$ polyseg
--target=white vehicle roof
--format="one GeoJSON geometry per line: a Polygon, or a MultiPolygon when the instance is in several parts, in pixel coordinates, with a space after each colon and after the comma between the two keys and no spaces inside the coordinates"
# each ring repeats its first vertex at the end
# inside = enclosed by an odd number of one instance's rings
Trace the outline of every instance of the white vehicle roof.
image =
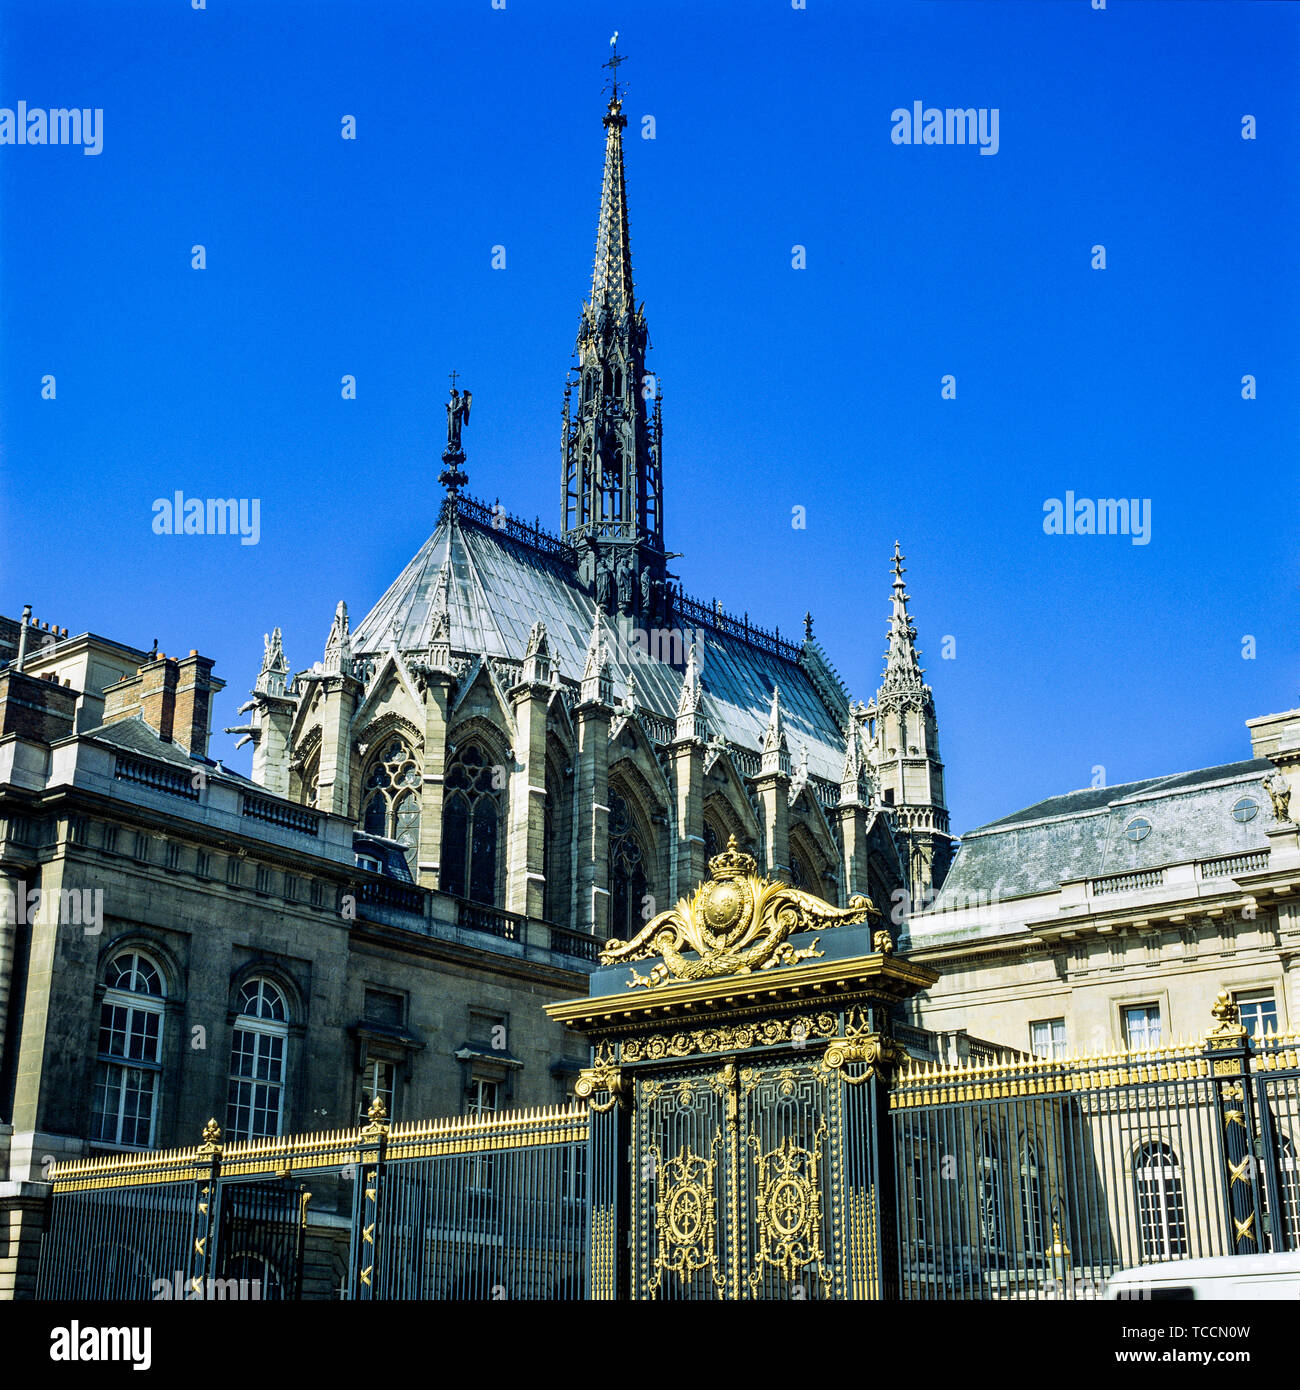
{"type": "Polygon", "coordinates": [[[1264,1275],[1284,1275],[1300,1273],[1300,1251],[1263,1254],[1175,1260],[1149,1264],[1117,1272],[1106,1280],[1107,1286],[1161,1282],[1190,1283],[1209,1278],[1237,1278],[1264,1275]]]}

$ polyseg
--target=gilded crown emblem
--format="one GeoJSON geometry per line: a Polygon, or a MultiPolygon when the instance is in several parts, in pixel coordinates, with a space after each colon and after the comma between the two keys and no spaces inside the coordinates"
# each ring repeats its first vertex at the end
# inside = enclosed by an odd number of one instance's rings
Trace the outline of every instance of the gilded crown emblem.
{"type": "Polygon", "coordinates": [[[757,869],[757,863],[753,856],[739,850],[734,833],[729,838],[726,850],[709,860],[709,870],[714,880],[723,880],[742,875],[754,874],[757,869]]]}
{"type": "Polygon", "coordinates": [[[711,879],[672,909],[655,917],[630,941],[610,940],[600,956],[604,965],[662,956],[646,975],[632,970],[629,987],[654,987],[671,980],[696,980],[771,968],[822,955],[815,937],[807,947],[797,949],[787,939],[797,932],[861,923],[881,915],[867,897],[854,897],[846,909],[838,909],[811,894],[758,876],[755,858],[739,849],[733,835],[725,851],[709,860],[711,879]]]}

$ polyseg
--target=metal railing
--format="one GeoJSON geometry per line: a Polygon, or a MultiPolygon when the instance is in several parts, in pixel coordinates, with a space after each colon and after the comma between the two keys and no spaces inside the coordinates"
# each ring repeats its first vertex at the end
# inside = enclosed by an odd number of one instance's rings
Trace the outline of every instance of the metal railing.
{"type": "Polygon", "coordinates": [[[1165,1260],[1300,1249],[1300,1035],[1252,1040],[1239,1028],[1220,1029],[1203,1041],[1070,1059],[971,1062],[957,1066],[914,1065],[898,1074],[891,1092],[900,1293],[906,1299],[1100,1298],[1107,1278],[1122,1269],[1165,1260]]]}
{"type": "Polygon", "coordinates": [[[51,1168],[52,1197],[37,1286],[38,1298],[117,1301],[173,1298],[342,1299],[578,1299],[586,1293],[585,1159],[589,1118],[585,1107],[569,1106],[388,1125],[379,1105],[364,1128],[224,1144],[213,1121],[198,1148],[66,1162],[51,1168]],[[334,1264],[345,1272],[336,1284],[319,1273],[334,1264]]]}

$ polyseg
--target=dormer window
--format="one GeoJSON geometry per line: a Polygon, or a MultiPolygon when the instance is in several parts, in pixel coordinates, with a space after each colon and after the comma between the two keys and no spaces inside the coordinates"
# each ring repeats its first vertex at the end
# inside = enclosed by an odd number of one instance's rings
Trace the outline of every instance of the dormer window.
{"type": "Polygon", "coordinates": [[[1249,796],[1243,796],[1234,803],[1231,811],[1233,819],[1241,824],[1251,821],[1258,814],[1259,806],[1257,801],[1249,796]]]}
{"type": "Polygon", "coordinates": [[[1127,825],[1124,833],[1129,840],[1135,843],[1144,839],[1150,832],[1152,828],[1151,822],[1144,817],[1139,816],[1133,818],[1127,825]]]}

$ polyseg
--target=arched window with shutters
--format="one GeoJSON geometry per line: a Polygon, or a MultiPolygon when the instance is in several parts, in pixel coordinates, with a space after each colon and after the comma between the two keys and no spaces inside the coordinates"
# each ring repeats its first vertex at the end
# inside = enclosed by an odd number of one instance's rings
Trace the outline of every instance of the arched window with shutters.
{"type": "Polygon", "coordinates": [[[648,859],[627,802],[619,792],[611,787],[608,794],[609,816],[609,875],[610,911],[609,930],[612,937],[629,940],[645,923],[644,909],[651,887],[647,872],[648,859]]]}
{"type": "Polygon", "coordinates": [[[271,981],[260,976],[246,981],[239,991],[232,1046],[228,1092],[227,1137],[230,1141],[281,1135],[283,1131],[288,1029],[288,1006],[283,992],[271,981]]]}
{"type": "Polygon", "coordinates": [[[979,1213],[983,1243],[986,1250],[999,1252],[1005,1249],[1004,1200],[1003,1166],[999,1142],[995,1135],[986,1130],[982,1134],[979,1161],[979,1213]]]}
{"type": "Polygon", "coordinates": [[[161,1083],[165,990],[163,973],[156,963],[143,953],[129,949],[113,957],[105,973],[98,1039],[98,1062],[92,1108],[92,1139],[98,1142],[141,1148],[153,1146],[161,1083]]]}
{"type": "Polygon", "coordinates": [[[1027,1140],[1021,1146],[1020,1159],[1020,1206],[1022,1245],[1027,1253],[1035,1255],[1042,1254],[1044,1249],[1044,1228],[1042,1195],[1037,1152],[1033,1143],[1027,1140]]]}
{"type": "Polygon", "coordinates": [[[1135,1158],[1138,1215],[1143,1257],[1152,1260],[1175,1258],[1187,1254],[1187,1226],[1178,1159],[1173,1149],[1163,1142],[1149,1142],[1140,1147],[1135,1158]]]}
{"type": "Polygon", "coordinates": [[[380,752],[375,756],[363,781],[361,809],[362,824],[366,833],[395,840],[402,845],[414,877],[418,848],[420,813],[419,791],[421,776],[415,757],[407,743],[399,737],[390,737],[383,742],[380,752]]]}
{"type": "Polygon", "coordinates": [[[443,814],[441,885],[446,892],[488,905],[497,904],[498,852],[502,806],[494,768],[476,743],[460,746],[446,774],[443,814]]]}

